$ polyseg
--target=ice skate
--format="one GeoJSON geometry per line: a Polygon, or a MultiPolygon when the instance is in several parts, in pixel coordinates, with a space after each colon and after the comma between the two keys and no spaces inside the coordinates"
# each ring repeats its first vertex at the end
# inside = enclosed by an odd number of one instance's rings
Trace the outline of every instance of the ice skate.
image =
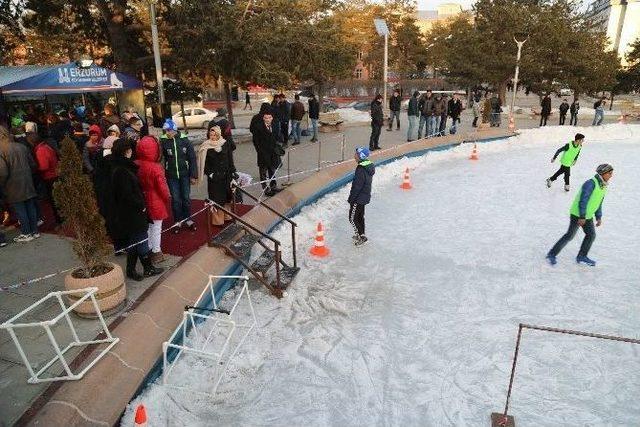
{"type": "Polygon", "coordinates": [[[595,266],[596,264],[596,262],[586,256],[577,256],[576,258],[576,262],[579,264],[585,264],[589,266],[595,266]]]}
{"type": "Polygon", "coordinates": [[[570,191],[570,187],[569,185],[565,185],[564,188],[565,192],[569,192],[570,191]]]}
{"type": "Polygon", "coordinates": [[[555,266],[557,264],[557,260],[555,255],[549,254],[547,254],[546,258],[548,262],[551,266],[555,266]]]}
{"type": "Polygon", "coordinates": [[[362,246],[368,242],[368,238],[364,235],[361,235],[354,243],[355,246],[358,247],[362,246]]]}
{"type": "Polygon", "coordinates": [[[551,179],[547,179],[546,182],[547,187],[550,188],[551,188],[552,183],[551,179]]]}

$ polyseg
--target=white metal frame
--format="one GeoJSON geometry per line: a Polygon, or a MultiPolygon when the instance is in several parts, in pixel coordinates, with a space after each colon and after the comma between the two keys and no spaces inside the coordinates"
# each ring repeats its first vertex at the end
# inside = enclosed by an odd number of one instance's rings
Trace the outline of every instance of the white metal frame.
{"type": "Polygon", "coordinates": [[[46,382],[81,379],[87,371],[97,363],[115,344],[119,342],[119,338],[112,336],[105,322],[95,297],[98,288],[92,287],[70,291],[58,291],[52,292],[0,325],[0,329],[7,330],[13,341],[30,375],[28,383],[33,384],[46,382]],[[26,328],[40,328],[44,329],[54,350],[56,355],[41,368],[36,373],[16,335],[15,329],[26,328]],[[79,338],[69,314],[73,309],[87,300],[91,299],[106,337],[100,340],[82,341],[79,338]],[[110,344],[100,353],[81,371],[74,374],[65,358],[65,353],[72,348],[95,344],[106,344],[110,344]],[[56,298],[61,308],[61,313],[49,320],[27,323],[15,323],[21,318],[47,301],[56,298]],[[70,329],[74,340],[62,350],[51,330],[62,318],[65,318],[70,329]],[[41,377],[57,360],[61,363],[66,374],[55,377],[41,377]],[[71,294],[75,296],[84,293],[84,295],[71,305],[66,307],[62,296],[71,294]]]}
{"type": "Polygon", "coordinates": [[[183,314],[183,320],[167,341],[163,343],[163,385],[172,388],[214,396],[221,381],[225,374],[230,362],[235,356],[247,337],[257,324],[255,313],[248,288],[248,276],[219,276],[209,275],[208,284],[197,299],[196,306],[200,304],[208,290],[211,294],[214,309],[219,308],[215,300],[214,283],[219,279],[240,279],[244,282],[241,290],[228,314],[213,312],[207,316],[193,312],[194,309],[185,310],[183,314]],[[225,364],[223,369],[210,392],[195,390],[185,387],[169,383],[169,377],[179,358],[184,353],[189,353],[206,359],[215,360],[218,365],[225,364]],[[212,329],[208,334],[199,348],[185,344],[188,324],[192,326],[191,333],[196,337],[200,336],[196,324],[196,319],[215,321],[212,329]],[[228,336],[219,351],[211,351],[206,349],[213,335],[221,325],[230,327],[228,336]],[[250,308],[252,321],[245,324],[239,324],[233,319],[233,315],[244,295],[250,308]],[[246,329],[241,339],[227,360],[223,363],[223,358],[228,349],[231,339],[237,328],[246,329]],[[173,361],[169,363],[167,354],[170,349],[177,349],[178,353],[173,361]],[[173,343],[180,331],[183,337],[183,345],[173,343]]]}

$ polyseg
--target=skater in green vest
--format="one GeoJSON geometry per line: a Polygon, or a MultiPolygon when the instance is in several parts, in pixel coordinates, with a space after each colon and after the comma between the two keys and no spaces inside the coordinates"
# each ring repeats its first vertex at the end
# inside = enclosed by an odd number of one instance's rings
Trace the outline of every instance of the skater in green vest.
{"type": "Polygon", "coordinates": [[[577,132],[573,141],[565,145],[556,151],[551,161],[552,164],[561,152],[563,153],[560,160],[561,166],[555,174],[546,180],[547,187],[551,188],[551,183],[557,179],[562,174],[564,174],[565,190],[567,193],[570,189],[570,169],[576,162],[581,150],[585,136],[577,132]]]}
{"type": "Polygon", "coordinates": [[[597,174],[592,178],[585,182],[577,194],[573,203],[570,209],[570,222],[568,230],[553,247],[548,253],[546,258],[551,265],[555,265],[557,255],[576,234],[578,227],[582,227],[585,234],[584,238],[576,259],[577,264],[583,263],[590,266],[595,266],[596,262],[588,257],[588,253],[594,240],[596,235],[594,224],[594,216],[596,221],[595,226],[600,226],[602,222],[602,204],[607,191],[608,182],[613,174],[613,167],[608,164],[600,164],[596,170],[597,174]]]}

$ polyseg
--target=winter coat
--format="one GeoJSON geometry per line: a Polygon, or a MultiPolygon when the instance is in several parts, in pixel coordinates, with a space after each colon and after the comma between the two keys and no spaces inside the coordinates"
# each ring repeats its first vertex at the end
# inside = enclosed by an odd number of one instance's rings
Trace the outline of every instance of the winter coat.
{"type": "Polygon", "coordinates": [[[57,153],[45,142],[40,142],[34,149],[35,159],[40,177],[45,181],[49,181],[58,178],[58,162],[59,162],[57,153]]]}
{"type": "Polygon", "coordinates": [[[490,103],[492,112],[496,113],[500,112],[502,103],[499,97],[494,97],[490,98],[490,103]]]}
{"type": "Polygon", "coordinates": [[[391,111],[400,111],[401,109],[401,103],[402,99],[401,99],[400,95],[396,96],[392,96],[389,100],[389,107],[391,111]]]}
{"type": "Polygon", "coordinates": [[[460,115],[462,111],[462,103],[460,99],[456,100],[452,99],[448,101],[448,113],[451,117],[455,119],[459,118],[460,115]]]}
{"type": "Polygon", "coordinates": [[[356,167],[348,200],[350,204],[354,203],[362,205],[367,205],[370,201],[373,175],[375,174],[375,166],[369,159],[361,162],[356,167]]]}
{"type": "Polygon", "coordinates": [[[378,102],[374,100],[371,104],[371,110],[370,114],[371,114],[372,125],[383,126],[384,121],[384,117],[382,107],[382,105],[378,102]]]}
{"type": "Polygon", "coordinates": [[[542,106],[541,113],[543,115],[550,115],[551,111],[551,99],[547,96],[545,96],[541,102],[541,108],[542,106]]]}
{"type": "Polygon", "coordinates": [[[108,133],[108,128],[115,124],[117,125],[121,133],[124,131],[125,125],[120,118],[120,117],[114,114],[115,115],[101,117],[99,121],[99,125],[103,136],[107,137],[108,133]]]}
{"type": "Polygon", "coordinates": [[[170,139],[165,133],[160,137],[165,169],[165,174],[168,179],[179,179],[185,177],[197,179],[197,162],[194,148],[185,134],[181,133],[170,139]]]}
{"type": "Polygon", "coordinates": [[[570,108],[570,112],[571,114],[575,114],[577,115],[580,108],[579,102],[575,101],[571,104],[570,108]]]}
{"type": "Polygon", "coordinates": [[[309,118],[312,119],[319,119],[320,105],[318,100],[314,98],[310,98],[312,99],[309,99],[309,118]]]}
{"type": "Polygon", "coordinates": [[[117,240],[129,240],[133,237],[138,234],[146,233],[148,229],[148,219],[145,202],[145,198],[137,176],[138,167],[131,159],[111,156],[112,169],[110,182],[112,207],[110,211],[111,218],[110,221],[112,229],[112,237],[117,240]]]}
{"type": "Polygon", "coordinates": [[[210,121],[208,125],[208,129],[211,129],[211,127],[216,126],[220,127],[221,131],[222,138],[229,144],[234,152],[236,148],[236,145],[233,139],[232,131],[230,122],[226,117],[222,116],[223,117],[217,117],[210,121]]]}
{"type": "Polygon", "coordinates": [[[561,115],[566,115],[566,114],[569,109],[569,104],[565,102],[563,102],[559,107],[559,111],[561,115]]]}
{"type": "MultiPolygon", "coordinates": [[[[273,107],[268,103],[262,103],[258,114],[254,115],[251,120],[249,128],[250,132],[252,135],[252,141],[255,149],[258,150],[257,145],[257,134],[259,125],[263,122],[263,115],[267,113],[273,114],[273,107]]],[[[274,116],[274,121],[276,120],[274,116]]]]}
{"type": "Polygon", "coordinates": [[[276,107],[278,111],[278,117],[281,123],[288,123],[291,113],[291,105],[288,101],[284,100],[284,101],[278,103],[277,107],[276,107]]]}
{"type": "Polygon", "coordinates": [[[420,113],[418,107],[418,100],[416,97],[412,96],[409,101],[408,106],[408,116],[419,116],[420,113]]]}
{"type": "Polygon", "coordinates": [[[148,215],[151,220],[162,220],[169,217],[167,207],[170,200],[170,195],[165,176],[163,167],[160,163],[160,148],[158,142],[152,136],[147,136],[140,139],[136,148],[136,164],[138,168],[137,174],[141,188],[143,192],[148,215]]]}
{"type": "Polygon", "coordinates": [[[280,157],[276,152],[277,137],[273,131],[273,122],[270,130],[269,130],[262,119],[260,122],[253,124],[254,145],[257,153],[257,165],[261,168],[277,168],[280,164],[280,157]]]}
{"type": "Polygon", "coordinates": [[[211,148],[207,150],[205,159],[204,172],[207,177],[209,199],[221,205],[231,202],[232,198],[231,183],[233,175],[236,171],[233,158],[233,151],[227,141],[220,147],[222,151],[218,152],[211,148]]]}
{"type": "Polygon", "coordinates": [[[303,119],[305,113],[305,109],[303,103],[298,100],[296,101],[295,101],[291,109],[291,119],[294,120],[299,121],[303,119]]]}
{"type": "Polygon", "coordinates": [[[36,167],[36,165],[30,152],[24,145],[13,142],[9,145],[7,153],[0,152],[0,187],[4,196],[4,200],[9,203],[19,203],[33,198],[37,196],[33,181],[32,174],[36,167]]]}
{"type": "Polygon", "coordinates": [[[419,108],[423,116],[429,117],[434,115],[435,102],[435,98],[433,96],[429,97],[423,95],[420,100],[419,103],[419,108]]]}
{"type": "Polygon", "coordinates": [[[447,114],[447,102],[444,98],[440,98],[435,100],[433,110],[433,115],[436,116],[446,116],[447,114]]]}

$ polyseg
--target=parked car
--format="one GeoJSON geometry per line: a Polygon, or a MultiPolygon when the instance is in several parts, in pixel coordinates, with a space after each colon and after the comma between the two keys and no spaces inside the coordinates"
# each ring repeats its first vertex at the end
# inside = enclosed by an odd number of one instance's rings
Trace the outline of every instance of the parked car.
{"type": "MultiPolygon", "coordinates": [[[[209,110],[205,108],[197,107],[193,108],[184,108],[184,116],[187,128],[206,128],[211,120],[217,116],[217,112],[209,110]]],[[[173,115],[172,119],[178,125],[179,129],[184,127],[182,112],[179,111],[173,115]]]]}
{"type": "Polygon", "coordinates": [[[361,111],[370,111],[371,107],[371,101],[353,101],[345,105],[340,106],[340,108],[352,108],[361,111]]]}
{"type": "Polygon", "coordinates": [[[559,91],[559,96],[568,96],[572,95],[573,91],[569,88],[561,88],[559,91]]]}

